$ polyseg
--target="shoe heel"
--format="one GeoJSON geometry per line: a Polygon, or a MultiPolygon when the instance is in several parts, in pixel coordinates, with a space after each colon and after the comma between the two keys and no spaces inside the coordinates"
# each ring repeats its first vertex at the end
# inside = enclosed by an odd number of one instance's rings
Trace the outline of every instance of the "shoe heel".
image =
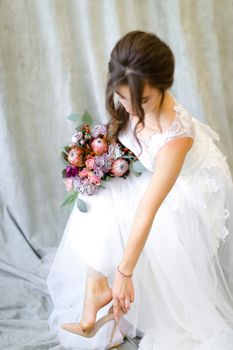
{"type": "Polygon", "coordinates": [[[114,320],[114,322],[110,338],[109,339],[109,344],[113,343],[112,342],[112,340],[114,336],[117,326],[119,322],[119,319],[118,321],[114,320]]]}
{"type": "Polygon", "coordinates": [[[125,335],[123,331],[122,332],[120,325],[119,327],[119,323],[120,319],[118,321],[114,320],[114,324],[112,330],[111,335],[109,339],[107,347],[106,346],[105,350],[117,349],[119,346],[123,344],[124,340],[123,339],[123,343],[122,341],[113,343],[112,341],[116,330],[118,325],[118,328],[122,336],[122,339],[126,338],[125,337],[125,335]]]}

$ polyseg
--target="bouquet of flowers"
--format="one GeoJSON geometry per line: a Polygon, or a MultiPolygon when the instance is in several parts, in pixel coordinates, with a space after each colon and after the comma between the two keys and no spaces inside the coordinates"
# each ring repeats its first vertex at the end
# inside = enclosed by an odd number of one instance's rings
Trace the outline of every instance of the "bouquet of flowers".
{"type": "Polygon", "coordinates": [[[77,206],[81,212],[86,212],[87,208],[85,202],[78,197],[79,193],[90,195],[95,194],[101,188],[105,188],[102,181],[108,181],[115,177],[121,177],[126,179],[131,170],[136,176],[140,176],[144,168],[133,152],[124,146],[118,138],[116,142],[110,143],[107,140],[107,129],[106,125],[93,125],[93,119],[89,113],[85,111],[81,119],[77,114],[73,114],[67,118],[72,121],[76,121],[81,120],[81,123],[75,128],[76,132],[72,137],[71,143],[65,146],[61,153],[61,157],[66,166],[62,171],[63,180],[67,190],[71,193],[60,206],[71,205],[77,198],[77,206]]]}

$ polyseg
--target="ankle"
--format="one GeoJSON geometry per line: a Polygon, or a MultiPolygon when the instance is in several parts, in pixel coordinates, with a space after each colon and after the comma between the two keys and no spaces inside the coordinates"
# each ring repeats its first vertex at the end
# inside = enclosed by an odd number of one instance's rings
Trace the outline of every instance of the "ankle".
{"type": "Polygon", "coordinates": [[[93,292],[103,292],[105,290],[109,290],[110,288],[108,284],[108,282],[106,278],[95,278],[89,277],[87,280],[88,289],[93,292]]]}

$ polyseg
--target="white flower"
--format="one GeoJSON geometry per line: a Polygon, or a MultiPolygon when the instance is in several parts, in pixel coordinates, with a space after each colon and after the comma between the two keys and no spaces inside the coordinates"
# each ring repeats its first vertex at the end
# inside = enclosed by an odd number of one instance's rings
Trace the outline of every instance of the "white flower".
{"type": "Polygon", "coordinates": [[[76,143],[77,142],[81,139],[83,135],[82,132],[79,132],[75,133],[72,137],[72,143],[76,143]]]}

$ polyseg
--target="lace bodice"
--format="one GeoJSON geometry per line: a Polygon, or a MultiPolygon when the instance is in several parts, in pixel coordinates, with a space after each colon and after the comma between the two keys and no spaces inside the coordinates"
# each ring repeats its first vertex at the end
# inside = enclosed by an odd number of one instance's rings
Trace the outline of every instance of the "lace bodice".
{"type": "Polygon", "coordinates": [[[156,166],[156,157],[159,151],[165,144],[174,139],[180,137],[190,137],[194,140],[193,145],[187,154],[181,171],[180,176],[190,173],[199,168],[201,164],[207,156],[210,147],[213,143],[214,140],[219,140],[219,135],[207,125],[201,122],[190,114],[177,100],[173,108],[175,110],[176,114],[175,118],[169,128],[160,134],[160,132],[154,133],[151,136],[144,139],[138,136],[142,147],[142,152],[140,155],[140,148],[133,134],[135,123],[130,119],[127,127],[125,131],[120,133],[119,138],[122,143],[136,154],[143,165],[149,170],[153,172],[156,166]]]}
{"type": "MultiPolygon", "coordinates": [[[[152,172],[156,169],[156,158],[159,150],[168,142],[178,137],[192,137],[194,141],[192,146],[187,154],[182,168],[177,180],[182,182],[187,185],[190,183],[195,184],[201,190],[205,207],[209,218],[209,223],[210,229],[216,238],[216,247],[219,247],[221,241],[224,241],[229,233],[226,227],[226,221],[229,215],[227,211],[224,207],[220,208],[216,208],[212,203],[213,199],[212,195],[220,190],[219,186],[216,181],[215,172],[219,173],[223,179],[223,183],[228,187],[232,187],[232,177],[225,157],[214,142],[220,140],[219,134],[207,125],[201,122],[193,116],[179,103],[174,99],[177,104],[173,107],[176,112],[176,117],[168,129],[161,133],[156,133],[144,139],[139,138],[142,148],[142,154],[140,155],[140,148],[133,134],[135,124],[130,121],[126,130],[119,135],[119,139],[124,145],[135,153],[145,168],[152,172]]],[[[170,203],[173,208],[178,201],[175,185],[165,200],[170,203]]]]}
{"type": "MultiPolygon", "coordinates": [[[[186,113],[181,113],[181,106],[176,105],[172,108],[176,113],[175,118],[171,124],[168,129],[161,133],[161,132],[154,133],[150,136],[144,139],[140,137],[139,138],[143,145],[144,150],[147,154],[150,159],[150,169],[153,170],[156,156],[161,147],[165,145],[168,142],[178,137],[189,137],[194,138],[195,132],[193,125],[191,116],[186,113]]],[[[134,128],[136,123],[135,123],[130,120],[130,126],[132,133],[134,128]]]]}

